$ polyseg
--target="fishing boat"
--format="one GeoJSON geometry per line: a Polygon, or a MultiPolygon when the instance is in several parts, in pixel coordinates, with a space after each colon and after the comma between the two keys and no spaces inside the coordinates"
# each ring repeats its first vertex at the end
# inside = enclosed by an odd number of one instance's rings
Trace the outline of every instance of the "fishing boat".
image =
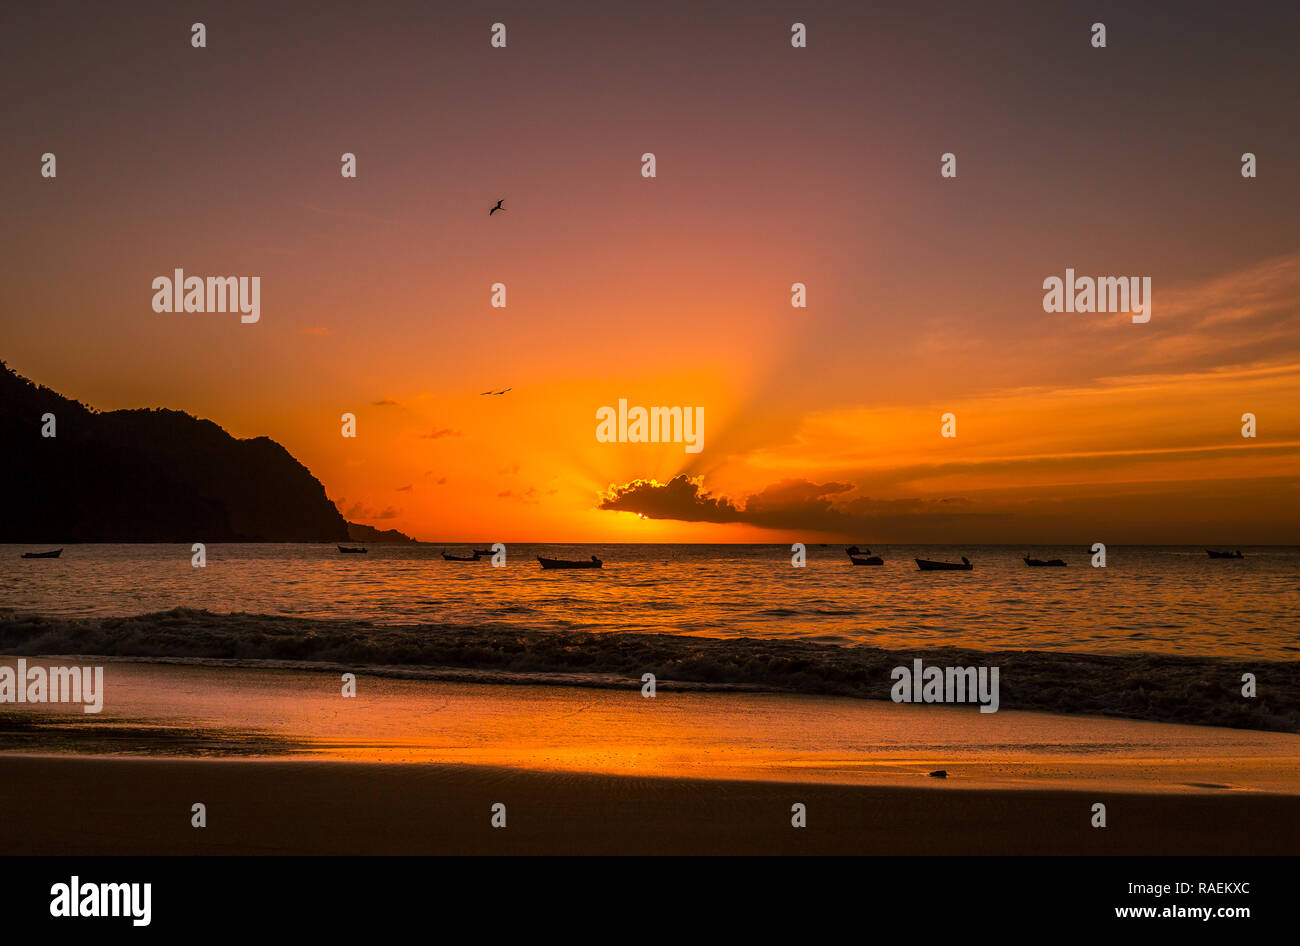
{"type": "Polygon", "coordinates": [[[38,553],[34,552],[22,553],[21,558],[26,559],[54,559],[59,558],[63,549],[61,549],[38,553]]]}
{"type": "Polygon", "coordinates": [[[341,553],[358,554],[367,553],[368,549],[361,547],[352,547],[337,545],[337,549],[341,553]]]}
{"type": "Polygon", "coordinates": [[[583,560],[575,560],[553,559],[537,556],[539,563],[543,569],[600,569],[603,565],[603,561],[592,555],[589,561],[583,560]]]}
{"type": "Polygon", "coordinates": [[[962,556],[961,563],[945,562],[917,559],[915,560],[920,570],[925,571],[956,570],[972,570],[973,566],[965,556],[962,556]]]}
{"type": "Polygon", "coordinates": [[[862,549],[855,545],[848,547],[845,551],[853,565],[864,566],[879,566],[883,565],[883,558],[872,554],[870,549],[862,549]]]}
{"type": "Polygon", "coordinates": [[[1242,559],[1244,556],[1240,550],[1230,551],[1223,551],[1206,549],[1208,556],[1214,559],[1242,559]]]}
{"type": "Polygon", "coordinates": [[[443,560],[457,562],[476,562],[480,560],[480,555],[477,551],[468,556],[460,556],[452,555],[446,552],[441,552],[443,560]]]}
{"type": "Polygon", "coordinates": [[[1025,556],[1024,560],[1027,566],[1036,567],[1066,567],[1067,563],[1063,559],[1042,560],[1025,556]]]}

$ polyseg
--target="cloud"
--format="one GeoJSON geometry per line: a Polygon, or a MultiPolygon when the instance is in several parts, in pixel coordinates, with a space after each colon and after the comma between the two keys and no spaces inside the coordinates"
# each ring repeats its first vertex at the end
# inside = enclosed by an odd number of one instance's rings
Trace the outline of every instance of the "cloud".
{"type": "Polygon", "coordinates": [[[622,486],[612,485],[602,498],[597,508],[606,510],[634,512],[653,519],[670,519],[684,521],[725,523],[742,521],[742,512],[729,500],[712,496],[703,489],[701,479],[682,474],[663,484],[655,480],[636,479],[622,486]]]}
{"type": "Polygon", "coordinates": [[[440,439],[448,437],[462,437],[462,432],[449,428],[440,428],[432,430],[429,434],[420,435],[421,439],[440,439]]]}
{"type": "Polygon", "coordinates": [[[402,487],[398,487],[396,491],[411,491],[413,488],[411,484],[408,484],[402,487]]]}
{"type": "Polygon", "coordinates": [[[611,487],[600,500],[599,509],[637,513],[651,519],[665,519],[690,522],[742,523],[768,529],[797,530],[844,535],[865,534],[867,530],[893,529],[903,524],[915,526],[919,518],[937,527],[990,514],[976,512],[967,500],[956,498],[925,500],[912,498],[883,500],[863,496],[845,497],[858,488],[854,484],[842,482],[817,483],[791,478],[768,486],[741,502],[707,492],[700,478],[682,474],[665,483],[641,479],[611,487]]]}
{"type": "Polygon", "coordinates": [[[378,511],[360,502],[356,502],[344,509],[342,504],[346,501],[341,499],[335,502],[342,514],[347,521],[358,522],[392,519],[399,517],[403,511],[392,506],[388,506],[378,511]]]}
{"type": "Polygon", "coordinates": [[[402,405],[397,400],[390,398],[383,398],[372,403],[373,406],[394,406],[399,407],[402,405]]]}
{"type": "Polygon", "coordinates": [[[348,220],[374,222],[388,224],[398,224],[402,221],[367,213],[348,210],[341,211],[305,203],[300,206],[307,210],[320,214],[348,220]]]}
{"type": "Polygon", "coordinates": [[[536,487],[528,487],[527,489],[517,492],[513,490],[506,490],[502,491],[497,494],[498,498],[503,499],[512,499],[527,504],[538,504],[540,500],[538,498],[539,492],[536,487]]]}
{"type": "Polygon", "coordinates": [[[1154,319],[1162,318],[1178,326],[1175,332],[1161,332],[1135,351],[1134,365],[1176,367],[1179,371],[1216,368],[1296,357],[1300,349],[1300,253],[1266,260],[1185,289],[1178,289],[1155,295],[1154,319]]]}

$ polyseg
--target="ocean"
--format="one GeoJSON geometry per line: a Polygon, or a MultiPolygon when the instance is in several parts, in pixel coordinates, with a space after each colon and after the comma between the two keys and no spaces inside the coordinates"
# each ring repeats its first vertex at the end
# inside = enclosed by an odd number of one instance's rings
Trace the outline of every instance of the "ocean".
{"type": "Polygon", "coordinates": [[[11,615],[35,614],[68,618],[125,617],[180,608],[226,613],[497,630],[623,632],[861,644],[896,650],[953,646],[978,650],[1070,651],[1114,655],[1152,654],[1294,661],[1300,654],[1300,547],[1245,547],[1242,560],[1211,560],[1202,547],[1109,547],[1106,568],[1093,568],[1087,547],[929,546],[871,546],[886,561],[884,567],[853,567],[840,545],[808,546],[806,568],[793,568],[789,545],[602,544],[570,545],[508,544],[506,567],[443,562],[441,551],[464,553],[468,545],[371,546],[367,555],[341,555],[332,544],[211,544],[205,568],[192,567],[190,546],[159,544],[92,544],[67,546],[58,560],[21,560],[28,547],[0,546],[0,610],[11,615]],[[601,571],[542,571],[538,556],[604,559],[601,571]],[[963,554],[975,564],[972,572],[919,572],[913,558],[956,560],[963,554]],[[1021,558],[1027,553],[1038,558],[1064,558],[1067,568],[1027,568],[1021,558]]]}

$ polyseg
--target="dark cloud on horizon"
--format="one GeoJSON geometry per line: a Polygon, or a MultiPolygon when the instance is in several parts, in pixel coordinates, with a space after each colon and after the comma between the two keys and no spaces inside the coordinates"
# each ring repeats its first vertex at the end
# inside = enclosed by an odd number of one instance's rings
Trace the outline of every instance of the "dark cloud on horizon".
{"type": "Polygon", "coordinates": [[[726,523],[743,521],[743,512],[727,499],[715,497],[705,491],[699,481],[682,474],[664,484],[646,480],[634,480],[622,486],[614,486],[604,495],[598,509],[633,512],[655,519],[670,519],[684,521],[726,523]]]}
{"type": "Polygon", "coordinates": [[[933,527],[995,514],[975,512],[967,500],[954,498],[931,500],[911,499],[879,500],[866,497],[844,498],[858,487],[842,482],[815,483],[796,479],[783,480],[749,496],[743,503],[707,492],[701,479],[682,474],[665,483],[639,479],[610,489],[599,502],[598,509],[639,513],[647,518],[691,522],[740,523],[778,530],[797,530],[853,536],[870,529],[895,528],[904,524],[915,527],[918,519],[933,527]]]}

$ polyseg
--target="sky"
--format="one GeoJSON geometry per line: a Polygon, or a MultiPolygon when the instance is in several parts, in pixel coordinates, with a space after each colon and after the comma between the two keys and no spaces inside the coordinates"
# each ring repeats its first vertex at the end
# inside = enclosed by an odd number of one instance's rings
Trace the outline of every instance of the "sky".
{"type": "Polygon", "coordinates": [[[1300,67],[1294,52],[1300,8],[1278,4],[1066,4],[872,3],[557,3],[313,5],[311,15],[281,3],[141,3],[128,5],[6,3],[1,14],[0,193],[6,249],[0,260],[0,357],[23,375],[98,408],[171,407],[214,420],[237,437],[272,436],[310,469],[349,519],[435,541],[717,541],[1294,543],[1300,515],[1300,67]],[[154,313],[152,279],[178,268],[191,275],[260,275],[261,321],[248,325],[228,313],[154,313]],[[1078,274],[1152,278],[1152,316],[1043,312],[1044,278],[1078,274]],[[704,408],[704,447],[598,441],[596,411],[628,404],[704,408]],[[790,46],[793,22],[807,24],[807,48],[790,46]],[[357,155],[357,178],[340,176],[342,153],[357,155]],[[206,24],[207,48],[190,46],[193,22],[206,24]],[[790,306],[793,283],[807,285],[807,308],[790,306]],[[43,153],[56,154],[57,178],[41,178],[43,153]],[[1245,151],[1257,155],[1258,177],[1240,175],[1245,151]],[[1092,23],[1106,23],[1107,47],[1092,47],[1092,23]],[[506,48],[489,45],[494,22],[506,24],[506,48]],[[956,178],[940,177],[943,153],[956,155],[956,178]],[[357,416],[357,437],[341,437],[342,414],[357,416]],[[507,307],[490,306],[496,282],[507,285],[507,307]],[[955,414],[957,436],[940,437],[943,414],[955,414]],[[1246,412],[1257,416],[1257,437],[1240,436],[1246,412]],[[656,177],[641,175],[643,153],[656,154],[656,177]]]}

